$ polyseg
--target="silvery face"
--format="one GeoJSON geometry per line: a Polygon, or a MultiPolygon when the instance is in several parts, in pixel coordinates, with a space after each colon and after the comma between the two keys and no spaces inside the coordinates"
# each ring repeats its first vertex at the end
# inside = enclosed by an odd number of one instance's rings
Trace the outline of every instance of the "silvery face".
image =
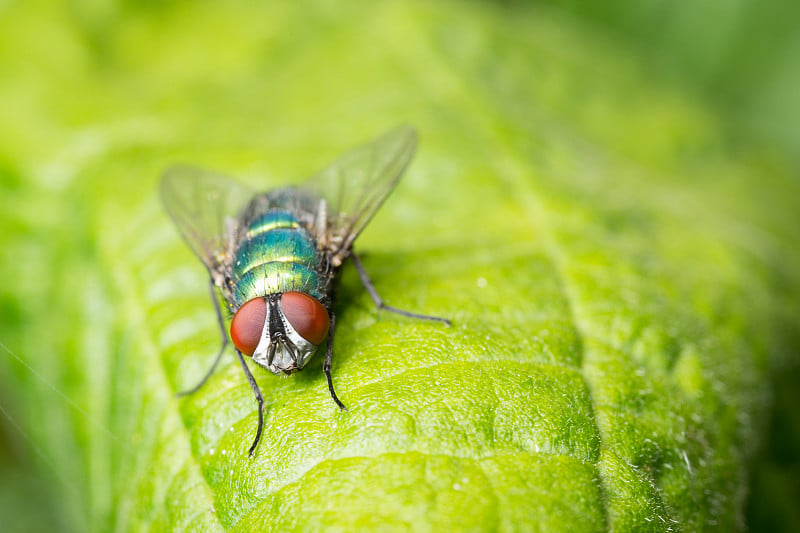
{"type": "Polygon", "coordinates": [[[287,375],[295,371],[302,369],[313,356],[318,346],[311,343],[298,334],[286,318],[283,312],[280,299],[268,301],[266,317],[260,341],[253,355],[253,360],[261,366],[278,375],[287,375]]]}

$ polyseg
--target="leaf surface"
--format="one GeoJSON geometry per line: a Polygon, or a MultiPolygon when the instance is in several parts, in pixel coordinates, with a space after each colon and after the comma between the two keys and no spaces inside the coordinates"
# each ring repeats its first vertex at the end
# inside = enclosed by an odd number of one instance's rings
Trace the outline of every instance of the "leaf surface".
{"type": "Polygon", "coordinates": [[[750,463],[764,427],[770,371],[796,351],[799,186],[781,157],[735,143],[720,120],[679,89],[651,79],[626,50],[546,10],[494,6],[387,2],[356,8],[317,3],[279,7],[174,3],[156,13],[120,6],[103,13],[32,11],[15,3],[0,25],[0,50],[24,43],[25,58],[0,53],[7,77],[0,89],[17,107],[0,111],[3,249],[2,339],[48,382],[8,358],[3,402],[34,444],[24,456],[48,480],[38,490],[56,500],[50,515],[29,518],[77,530],[258,530],[395,528],[560,531],[742,529],[750,463]],[[229,173],[262,189],[300,180],[347,149],[400,122],[420,129],[420,149],[406,176],[356,244],[378,291],[392,306],[452,318],[452,328],[376,313],[351,264],[344,267],[338,303],[333,380],[349,411],[339,412],[328,395],[320,358],[287,380],[253,369],[266,398],[265,433],[253,459],[247,453],[256,425],[255,401],[232,353],[202,390],[185,400],[173,397],[202,376],[220,344],[203,268],[181,241],[156,201],[157,176],[179,160],[229,173]],[[60,46],[43,48],[30,43],[33,34],[48,34],[60,46]]]}

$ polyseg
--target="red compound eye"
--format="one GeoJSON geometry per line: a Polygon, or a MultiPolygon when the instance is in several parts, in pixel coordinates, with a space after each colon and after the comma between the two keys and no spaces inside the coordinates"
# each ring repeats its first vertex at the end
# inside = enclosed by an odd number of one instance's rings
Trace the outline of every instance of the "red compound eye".
{"type": "Polygon", "coordinates": [[[235,314],[231,322],[230,330],[231,338],[235,346],[244,354],[252,356],[261,339],[262,331],[264,327],[267,313],[266,302],[263,297],[258,297],[250,300],[240,307],[235,314]]]}
{"type": "Polygon", "coordinates": [[[324,339],[327,334],[329,325],[329,315],[324,306],[315,298],[306,294],[297,292],[286,292],[281,297],[281,304],[284,316],[299,335],[314,345],[319,345],[324,339]]]}

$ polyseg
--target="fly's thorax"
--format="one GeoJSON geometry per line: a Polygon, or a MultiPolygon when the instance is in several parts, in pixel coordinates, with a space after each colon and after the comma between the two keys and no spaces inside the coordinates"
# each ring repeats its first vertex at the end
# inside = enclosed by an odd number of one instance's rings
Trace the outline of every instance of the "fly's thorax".
{"type": "Polygon", "coordinates": [[[252,214],[243,224],[238,243],[233,253],[230,271],[233,280],[232,295],[236,304],[240,305],[260,295],[277,294],[288,292],[305,292],[319,299],[323,296],[328,281],[324,273],[324,257],[318,248],[316,238],[300,220],[299,215],[285,209],[275,208],[265,212],[252,214]]]}
{"type": "Polygon", "coordinates": [[[247,355],[251,355],[256,363],[276,374],[289,374],[303,368],[312,357],[328,333],[329,315],[324,306],[315,298],[307,294],[296,292],[287,292],[252,299],[243,305],[236,313],[231,323],[231,338],[238,349],[247,355]]]}

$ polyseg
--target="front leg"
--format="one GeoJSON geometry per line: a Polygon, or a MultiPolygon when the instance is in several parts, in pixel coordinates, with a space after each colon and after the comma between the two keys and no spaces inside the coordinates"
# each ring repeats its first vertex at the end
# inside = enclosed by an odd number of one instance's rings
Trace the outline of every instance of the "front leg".
{"type": "Polygon", "coordinates": [[[328,336],[327,348],[323,366],[323,368],[327,381],[330,394],[332,398],[341,410],[346,410],[345,406],[339,399],[336,394],[333,386],[331,373],[332,359],[333,342],[335,327],[335,315],[331,310],[330,315],[330,322],[328,336]]]}
{"type": "Polygon", "coordinates": [[[256,435],[248,453],[253,456],[254,451],[260,440],[263,428],[264,399],[260,389],[255,379],[249,369],[242,354],[237,347],[236,353],[244,373],[257,401],[258,407],[258,423],[256,435]]]}

